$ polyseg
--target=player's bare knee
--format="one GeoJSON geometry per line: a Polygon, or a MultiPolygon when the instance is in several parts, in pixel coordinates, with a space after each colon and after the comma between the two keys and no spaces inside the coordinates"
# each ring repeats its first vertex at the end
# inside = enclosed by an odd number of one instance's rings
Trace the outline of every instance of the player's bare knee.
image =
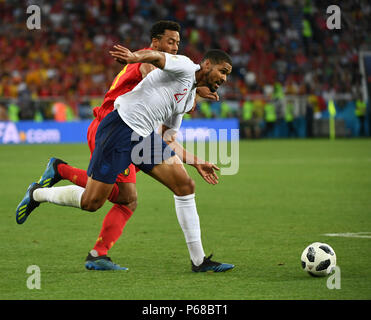
{"type": "Polygon", "coordinates": [[[117,198],[116,203],[127,206],[131,211],[134,211],[136,209],[137,205],[137,193],[136,189],[132,189],[134,190],[131,190],[127,193],[120,192],[118,197],[117,198]]]}
{"type": "Polygon", "coordinates": [[[115,202],[116,203],[121,205],[125,205],[127,207],[132,211],[136,210],[137,204],[137,192],[135,183],[118,183],[119,189],[119,194],[115,202]]]}
{"type": "Polygon", "coordinates": [[[129,195],[123,196],[125,197],[118,198],[118,200],[119,204],[124,205],[129,208],[133,213],[137,207],[137,194],[136,192],[129,195]]]}
{"type": "Polygon", "coordinates": [[[137,207],[137,200],[131,202],[125,205],[128,207],[133,213],[136,209],[137,207]]]}
{"type": "Polygon", "coordinates": [[[105,202],[98,198],[92,198],[82,197],[81,202],[81,209],[86,211],[93,212],[97,211],[98,209],[102,207],[104,203],[105,202]]]}
{"type": "Polygon", "coordinates": [[[195,187],[196,185],[194,180],[190,178],[189,179],[188,185],[189,189],[189,194],[191,194],[195,193],[195,187]]]}
{"type": "Polygon", "coordinates": [[[102,207],[102,203],[97,201],[98,202],[89,203],[89,206],[88,204],[86,210],[91,212],[95,212],[102,207]]]}
{"type": "Polygon", "coordinates": [[[195,183],[193,179],[189,177],[184,181],[181,181],[183,182],[176,185],[173,191],[175,195],[180,196],[184,196],[189,195],[195,193],[195,183]]]}

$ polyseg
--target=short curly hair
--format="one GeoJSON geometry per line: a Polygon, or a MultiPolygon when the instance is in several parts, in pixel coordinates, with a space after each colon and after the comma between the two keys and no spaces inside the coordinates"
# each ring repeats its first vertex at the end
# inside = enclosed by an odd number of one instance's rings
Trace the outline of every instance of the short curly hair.
{"type": "Polygon", "coordinates": [[[180,26],[177,22],[168,20],[160,20],[153,25],[150,30],[150,34],[151,40],[154,38],[158,39],[162,37],[160,36],[163,36],[165,32],[165,30],[168,30],[180,32],[181,27],[180,26]]]}

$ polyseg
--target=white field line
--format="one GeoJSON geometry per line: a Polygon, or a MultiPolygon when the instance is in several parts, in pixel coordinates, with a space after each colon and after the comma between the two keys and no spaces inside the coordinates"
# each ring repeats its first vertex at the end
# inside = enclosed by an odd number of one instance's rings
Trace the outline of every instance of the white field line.
{"type": "Polygon", "coordinates": [[[371,240],[371,232],[359,232],[353,233],[350,232],[346,233],[327,233],[322,235],[333,237],[340,237],[357,238],[370,238],[371,240]]]}

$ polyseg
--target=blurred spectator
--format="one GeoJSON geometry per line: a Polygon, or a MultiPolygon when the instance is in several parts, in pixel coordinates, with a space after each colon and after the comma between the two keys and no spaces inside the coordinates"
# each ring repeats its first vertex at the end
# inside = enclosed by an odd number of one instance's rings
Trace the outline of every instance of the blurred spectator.
{"type": "Polygon", "coordinates": [[[312,97],[310,95],[306,101],[305,121],[306,123],[306,136],[310,138],[314,137],[313,136],[313,130],[314,112],[314,106],[310,98],[312,97]]]}
{"type": "Polygon", "coordinates": [[[220,118],[231,118],[233,117],[233,113],[231,107],[228,102],[229,101],[222,101],[220,105],[220,118]]]}
{"type": "Polygon", "coordinates": [[[20,120],[19,117],[19,113],[20,111],[18,105],[13,102],[10,102],[8,106],[8,116],[10,121],[14,122],[18,122],[20,120]]]}
{"type": "Polygon", "coordinates": [[[242,113],[240,117],[241,121],[240,125],[241,131],[241,137],[244,138],[255,139],[260,137],[260,133],[259,120],[256,110],[254,108],[254,103],[248,100],[243,102],[242,107],[242,113]]]}
{"type": "Polygon", "coordinates": [[[208,101],[202,101],[199,106],[200,108],[200,113],[203,118],[212,118],[213,116],[213,115],[210,104],[208,101]]]}
{"type": "Polygon", "coordinates": [[[288,133],[288,137],[298,137],[294,122],[295,118],[294,111],[294,106],[292,101],[288,101],[285,106],[285,120],[287,127],[288,133]]]}
{"type": "Polygon", "coordinates": [[[79,114],[78,115],[80,119],[88,119],[92,118],[93,114],[92,109],[90,105],[90,102],[86,100],[83,101],[83,102],[79,104],[78,109],[79,114]]]}
{"type": "Polygon", "coordinates": [[[18,87],[18,99],[17,104],[19,108],[19,118],[22,120],[33,120],[35,113],[34,103],[32,100],[31,93],[29,89],[25,83],[21,83],[18,87]]]}
{"type": "Polygon", "coordinates": [[[58,101],[53,104],[53,108],[54,120],[58,122],[62,122],[71,121],[74,119],[74,115],[72,110],[70,106],[68,105],[63,101],[58,101]]]}
{"type": "Polygon", "coordinates": [[[366,136],[365,125],[366,115],[367,107],[366,102],[359,98],[356,101],[356,106],[355,113],[359,121],[359,127],[360,125],[359,134],[361,137],[366,136]]]}
{"type": "Polygon", "coordinates": [[[265,122],[266,128],[265,126],[264,136],[267,137],[274,137],[277,118],[275,106],[271,101],[266,102],[266,103],[264,107],[265,115],[265,122]]]}
{"type": "Polygon", "coordinates": [[[0,103],[0,121],[7,121],[9,120],[7,112],[7,110],[6,106],[0,103]]]}

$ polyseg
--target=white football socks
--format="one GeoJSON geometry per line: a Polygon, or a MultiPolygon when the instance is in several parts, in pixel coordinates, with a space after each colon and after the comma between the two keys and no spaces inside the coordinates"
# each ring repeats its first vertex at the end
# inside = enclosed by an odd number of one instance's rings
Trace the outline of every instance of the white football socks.
{"type": "Polygon", "coordinates": [[[195,200],[195,194],[184,196],[178,196],[174,195],[176,212],[179,223],[183,231],[187,245],[191,260],[196,266],[201,265],[205,256],[201,240],[201,234],[199,217],[197,212],[195,200]]]}
{"type": "Polygon", "coordinates": [[[39,188],[33,191],[33,200],[40,202],[48,202],[63,206],[68,206],[72,207],[81,208],[81,198],[83,193],[85,189],[81,187],[73,185],[58,187],[44,188],[39,188]]]}

